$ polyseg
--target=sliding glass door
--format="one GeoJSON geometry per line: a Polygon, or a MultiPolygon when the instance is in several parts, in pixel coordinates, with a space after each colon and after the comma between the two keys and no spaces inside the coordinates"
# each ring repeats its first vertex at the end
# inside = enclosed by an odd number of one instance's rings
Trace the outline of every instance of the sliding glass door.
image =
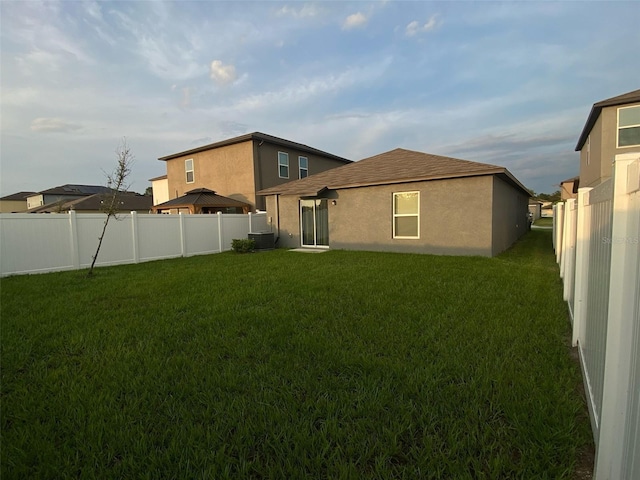
{"type": "Polygon", "coordinates": [[[328,203],[326,199],[316,199],[314,200],[300,200],[300,207],[301,231],[301,240],[302,246],[309,247],[329,247],[328,216],[328,203]]]}

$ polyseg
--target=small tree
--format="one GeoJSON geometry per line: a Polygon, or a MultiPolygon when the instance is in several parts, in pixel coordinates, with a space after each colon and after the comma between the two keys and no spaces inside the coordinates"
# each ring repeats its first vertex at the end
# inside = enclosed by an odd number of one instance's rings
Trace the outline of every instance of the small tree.
{"type": "Polygon", "coordinates": [[[100,250],[109,221],[111,217],[115,217],[119,210],[119,198],[123,191],[128,189],[129,185],[126,184],[126,180],[130,173],[134,157],[124,137],[122,142],[115,150],[117,162],[114,171],[110,174],[105,173],[107,180],[107,186],[112,190],[103,197],[102,209],[106,216],[101,234],[98,239],[98,243],[95,254],[92,257],[92,262],[87,276],[91,276],[100,250]]]}

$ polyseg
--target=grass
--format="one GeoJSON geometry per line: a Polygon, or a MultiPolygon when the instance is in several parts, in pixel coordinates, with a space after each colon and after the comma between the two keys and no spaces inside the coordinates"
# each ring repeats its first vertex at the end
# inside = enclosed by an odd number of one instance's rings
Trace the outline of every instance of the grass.
{"type": "Polygon", "coordinates": [[[2,451],[0,476],[4,478],[571,478],[581,452],[591,444],[587,410],[579,394],[581,380],[567,344],[569,328],[548,232],[532,231],[506,253],[494,259],[336,251],[314,256],[283,251],[243,255],[229,253],[99,269],[91,280],[76,272],[5,278],[1,282],[2,347],[2,451]]]}
{"type": "Polygon", "coordinates": [[[551,217],[542,217],[538,219],[534,222],[535,227],[536,226],[547,227],[552,227],[553,225],[553,218],[551,217]]]}

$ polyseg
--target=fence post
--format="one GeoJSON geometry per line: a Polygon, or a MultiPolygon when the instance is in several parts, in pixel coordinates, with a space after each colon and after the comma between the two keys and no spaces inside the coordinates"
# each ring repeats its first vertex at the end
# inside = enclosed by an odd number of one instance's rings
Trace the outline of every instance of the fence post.
{"type": "Polygon", "coordinates": [[[575,245],[575,220],[576,212],[575,207],[576,199],[568,199],[565,204],[565,210],[564,214],[565,222],[563,240],[563,254],[561,262],[562,277],[564,281],[563,296],[564,300],[569,301],[569,305],[571,309],[571,315],[573,315],[573,306],[571,301],[571,295],[573,292],[573,284],[575,245]]]}
{"type": "Polygon", "coordinates": [[[556,246],[557,224],[557,209],[556,204],[552,205],[552,241],[554,252],[555,254],[556,250],[556,246]]]}
{"type": "Polygon", "coordinates": [[[249,232],[247,233],[253,233],[252,230],[252,212],[250,212],[248,213],[249,221],[249,232]]]}
{"type": "Polygon", "coordinates": [[[139,263],[139,254],[138,231],[138,226],[137,211],[131,211],[131,218],[132,222],[131,226],[132,230],[132,237],[133,255],[133,259],[134,263],[139,263]]]}
{"type": "Polygon", "coordinates": [[[221,212],[217,212],[218,226],[218,231],[219,251],[220,253],[223,252],[223,236],[222,227],[222,214],[221,212]]]}
{"type": "Polygon", "coordinates": [[[186,256],[186,242],[185,221],[183,212],[179,212],[179,220],[180,236],[181,256],[184,257],[186,256]]]}
{"type": "Polygon", "coordinates": [[[582,338],[582,330],[586,317],[587,300],[589,268],[589,256],[591,221],[589,201],[589,193],[592,188],[583,188],[578,189],[577,209],[576,247],[575,270],[574,309],[573,319],[572,346],[576,347],[578,343],[582,338]]]}
{"type": "Polygon", "coordinates": [[[76,270],[80,268],[80,260],[78,238],[77,219],[75,210],[70,210],[69,213],[70,239],[71,253],[71,257],[73,268],[76,270]]]}
{"type": "MultiPolygon", "coordinates": [[[[564,213],[564,203],[560,202],[556,204],[556,210],[557,218],[556,222],[557,226],[556,231],[556,260],[559,265],[562,257],[563,239],[564,213]]],[[[560,275],[562,278],[562,270],[560,270],[560,275]]]]}
{"type": "Polygon", "coordinates": [[[616,155],[613,168],[613,203],[612,234],[611,239],[603,239],[611,243],[611,270],[605,358],[601,425],[596,458],[595,479],[614,479],[623,478],[623,461],[625,454],[625,432],[630,414],[629,407],[630,396],[639,394],[630,389],[630,374],[632,370],[633,355],[634,323],[638,321],[638,313],[635,309],[640,282],[638,269],[639,255],[638,247],[640,231],[639,211],[631,209],[631,194],[640,190],[637,167],[634,172],[635,178],[629,178],[629,166],[640,157],[637,153],[616,155]]]}

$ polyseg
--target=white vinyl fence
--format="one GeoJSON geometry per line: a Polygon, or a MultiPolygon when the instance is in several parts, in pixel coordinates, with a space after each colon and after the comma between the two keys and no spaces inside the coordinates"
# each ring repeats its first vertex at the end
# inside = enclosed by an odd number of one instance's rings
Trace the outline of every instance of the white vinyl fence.
{"type": "MultiPolygon", "coordinates": [[[[169,215],[139,214],[133,212],[110,219],[96,265],[100,266],[133,263],[177,257],[216,253],[231,249],[232,239],[247,238],[247,234],[269,231],[266,214],[169,215]]],[[[0,276],[79,269],[89,267],[96,249],[106,214],[77,214],[73,211],[68,214],[0,214],[0,276]]]]}
{"type": "Polygon", "coordinates": [[[596,448],[595,480],[640,479],[640,153],[616,155],[612,177],[595,188],[580,188],[577,199],[556,205],[554,221],[554,244],[564,286],[564,295],[569,305],[573,332],[573,344],[578,348],[596,448]]]}

